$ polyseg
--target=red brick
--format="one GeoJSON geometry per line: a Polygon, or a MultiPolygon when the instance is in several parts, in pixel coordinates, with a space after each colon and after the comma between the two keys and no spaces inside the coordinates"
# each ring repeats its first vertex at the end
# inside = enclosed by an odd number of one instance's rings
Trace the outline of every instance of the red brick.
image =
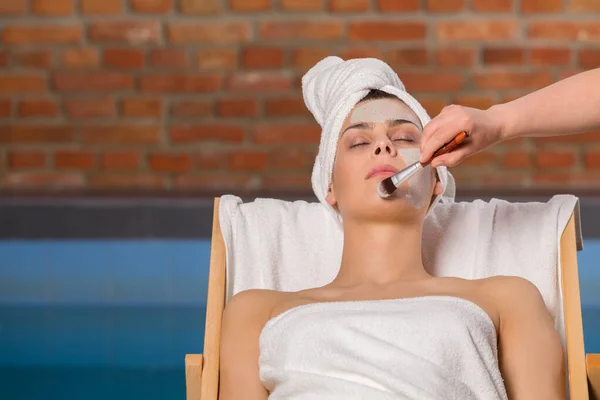
{"type": "Polygon", "coordinates": [[[64,102],[67,115],[72,118],[81,119],[107,117],[111,117],[115,115],[115,100],[109,97],[105,97],[101,98],[75,98],[69,99],[64,102]]]}
{"type": "Polygon", "coordinates": [[[204,170],[214,170],[220,168],[221,164],[222,155],[218,152],[214,150],[208,150],[204,149],[196,152],[192,155],[192,164],[194,168],[204,170]]]}
{"type": "Polygon", "coordinates": [[[385,57],[385,61],[393,67],[416,66],[421,66],[429,64],[429,57],[428,50],[424,48],[403,48],[401,49],[396,49],[386,52],[385,57]]]}
{"type": "Polygon", "coordinates": [[[277,72],[247,72],[245,73],[238,73],[230,76],[227,85],[227,89],[234,91],[254,91],[258,90],[263,91],[289,90],[292,86],[292,80],[290,75],[288,74],[277,72]]]}
{"type": "Polygon", "coordinates": [[[33,117],[55,117],[59,115],[59,107],[56,101],[49,99],[24,99],[19,103],[18,112],[19,116],[24,118],[33,117]]]}
{"type": "Polygon", "coordinates": [[[245,137],[245,130],[243,125],[219,124],[204,124],[200,125],[181,125],[173,126],[169,133],[172,143],[179,143],[208,142],[210,141],[223,142],[242,142],[245,137]]]}
{"type": "Polygon", "coordinates": [[[476,56],[475,50],[471,48],[441,48],[436,51],[436,64],[439,66],[449,67],[468,66],[475,64],[476,56]]]}
{"type": "Polygon", "coordinates": [[[542,168],[561,168],[572,167],[575,163],[576,158],[574,152],[564,151],[538,150],[535,155],[535,162],[537,167],[542,168]]]}
{"type": "Polygon", "coordinates": [[[104,43],[109,42],[120,42],[129,45],[148,43],[155,43],[159,41],[161,36],[161,24],[157,21],[138,21],[132,20],[130,21],[109,21],[92,23],[88,31],[88,34],[91,41],[104,43]]]}
{"type": "Polygon", "coordinates": [[[150,52],[149,59],[150,65],[154,67],[165,68],[177,68],[184,69],[189,66],[189,61],[187,52],[183,49],[174,49],[165,48],[161,49],[154,49],[150,52]]]}
{"type": "Polygon", "coordinates": [[[600,49],[584,49],[579,49],[578,59],[579,57],[579,65],[581,68],[588,69],[598,68],[600,65],[600,49]]]}
{"type": "Polygon", "coordinates": [[[285,174],[269,175],[262,175],[262,189],[274,189],[279,191],[284,190],[309,190],[311,186],[310,174],[305,173],[298,175],[285,174]]]}
{"type": "Polygon", "coordinates": [[[0,93],[12,93],[35,92],[46,92],[46,85],[45,80],[42,76],[31,74],[2,74],[0,77],[0,93]]]}
{"type": "Polygon", "coordinates": [[[266,153],[258,151],[236,151],[229,154],[228,159],[228,168],[232,170],[259,171],[266,169],[268,161],[268,156],[266,153]]]}
{"type": "Polygon", "coordinates": [[[440,113],[443,108],[448,105],[447,100],[437,97],[417,95],[417,99],[430,116],[434,116],[440,113]]]}
{"type": "Polygon", "coordinates": [[[241,99],[222,99],[217,102],[217,112],[220,117],[253,117],[257,116],[258,112],[258,107],[257,103],[255,99],[247,98],[241,99]]]}
{"type": "Polygon", "coordinates": [[[554,186],[562,190],[565,186],[565,185],[573,187],[590,187],[591,185],[598,186],[600,180],[598,176],[590,176],[589,170],[588,172],[580,174],[574,173],[557,173],[556,171],[552,171],[552,173],[536,173],[533,177],[533,183],[539,186],[554,186]]]}
{"type": "Polygon", "coordinates": [[[212,22],[199,24],[196,22],[192,23],[173,23],[168,25],[167,33],[169,41],[173,43],[207,43],[211,44],[224,43],[239,43],[248,42],[251,37],[251,25],[247,22],[212,22]]]}
{"type": "Polygon", "coordinates": [[[287,170],[307,170],[312,166],[313,162],[312,152],[300,149],[274,149],[270,157],[270,164],[272,168],[287,170]]]}
{"type": "Polygon", "coordinates": [[[527,33],[530,38],[541,39],[550,39],[570,41],[577,41],[600,40],[600,22],[592,21],[533,21],[529,23],[527,33]]]}
{"type": "Polygon", "coordinates": [[[61,60],[63,66],[70,68],[84,68],[95,67],[99,65],[99,58],[98,53],[96,49],[88,48],[78,48],[76,49],[68,49],[63,52],[61,60]]]}
{"type": "Polygon", "coordinates": [[[527,168],[531,166],[531,154],[525,151],[515,151],[513,152],[509,152],[503,155],[502,162],[502,166],[505,168],[527,168]]]}
{"type": "Polygon", "coordinates": [[[289,124],[263,124],[255,127],[253,138],[254,142],[258,144],[315,144],[319,143],[321,132],[321,128],[315,123],[308,124],[304,123],[291,123],[289,124]]]}
{"type": "Polygon", "coordinates": [[[498,89],[535,89],[547,86],[553,82],[552,75],[548,72],[522,72],[498,71],[497,72],[479,73],[475,73],[474,78],[474,82],[479,89],[497,90],[498,89]]]}
{"type": "Polygon", "coordinates": [[[227,48],[208,48],[198,50],[197,55],[197,65],[199,69],[211,70],[216,69],[220,70],[227,69],[235,69],[237,66],[237,52],[235,49],[227,48]]]}
{"type": "Polygon", "coordinates": [[[142,174],[135,174],[127,175],[121,173],[117,174],[101,174],[95,175],[90,178],[90,183],[92,187],[108,188],[137,189],[149,189],[164,188],[166,180],[165,178],[161,176],[142,174]]]}
{"type": "Polygon", "coordinates": [[[525,59],[525,51],[523,48],[513,47],[485,47],[483,50],[483,55],[482,55],[484,64],[497,65],[516,65],[523,64],[525,59]]]}
{"type": "Polygon", "coordinates": [[[206,117],[213,115],[213,103],[208,100],[185,100],[174,103],[170,111],[173,117],[191,118],[206,117]]]}
{"type": "Polygon", "coordinates": [[[162,115],[162,102],[160,98],[131,97],[122,99],[121,103],[122,117],[135,117],[158,118],[162,115]]]}
{"type": "Polygon", "coordinates": [[[191,170],[191,158],[189,154],[177,153],[178,154],[170,153],[153,153],[148,156],[148,162],[151,169],[155,171],[170,172],[185,172],[191,170]]]}
{"type": "Polygon", "coordinates": [[[600,12],[600,3],[596,0],[570,0],[568,3],[568,10],[574,12],[600,12]]]}
{"type": "Polygon", "coordinates": [[[143,13],[162,14],[170,12],[173,6],[173,0],[130,0],[130,7],[134,12],[143,13]]]}
{"type": "Polygon", "coordinates": [[[3,180],[2,185],[6,187],[19,188],[33,188],[44,187],[56,189],[59,188],[80,188],[84,186],[85,180],[83,176],[79,173],[67,173],[45,172],[9,172],[3,180]]]}
{"type": "Polygon", "coordinates": [[[462,10],[464,7],[464,0],[426,0],[426,5],[427,11],[432,12],[454,12],[462,10]]]}
{"type": "Polygon", "coordinates": [[[490,107],[495,104],[494,99],[489,96],[481,95],[464,95],[464,94],[456,97],[453,101],[455,103],[467,107],[471,107],[481,109],[486,109],[490,107]]]}
{"type": "Polygon", "coordinates": [[[37,168],[45,166],[46,162],[46,154],[41,151],[10,151],[8,155],[8,166],[11,168],[37,168]]]}
{"type": "Polygon", "coordinates": [[[179,188],[199,188],[203,190],[212,189],[216,189],[220,191],[243,190],[248,189],[252,182],[251,176],[236,176],[229,173],[225,175],[200,175],[180,176],[176,178],[173,183],[174,187],[179,188]]]}
{"type": "Polygon", "coordinates": [[[60,150],[54,153],[54,164],[56,168],[63,168],[87,170],[92,169],[95,165],[95,157],[90,151],[86,150],[60,150]]]}
{"type": "MultiPolygon", "coordinates": [[[[68,16],[74,14],[74,0],[33,0],[32,4],[31,9],[34,14],[45,16],[68,16]]],[[[6,0],[9,1],[15,1],[13,0],[6,0]]]]}
{"type": "Polygon", "coordinates": [[[181,11],[185,14],[218,14],[221,10],[221,0],[181,0],[180,5],[181,11]]]}
{"type": "Polygon", "coordinates": [[[85,143],[108,144],[154,144],[159,143],[160,135],[160,127],[156,125],[146,125],[120,124],[118,125],[108,125],[88,126],[82,128],[82,138],[85,143]]]}
{"type": "Polygon", "coordinates": [[[571,53],[570,49],[566,48],[545,48],[541,47],[531,49],[530,56],[530,60],[531,64],[536,65],[566,65],[570,64],[571,57],[571,53]]]}
{"type": "Polygon", "coordinates": [[[270,98],[265,100],[265,113],[267,117],[277,117],[300,116],[308,116],[310,113],[303,101],[302,97],[298,96],[299,97],[282,97],[270,98]]]}
{"type": "Polygon", "coordinates": [[[169,93],[174,93],[178,92],[187,93],[192,93],[215,92],[221,89],[222,83],[222,77],[218,75],[175,74],[143,74],[140,79],[140,88],[142,92],[169,93]]]}
{"type": "Polygon", "coordinates": [[[396,0],[377,0],[377,6],[380,11],[389,12],[402,12],[415,11],[419,10],[420,6],[420,0],[404,0],[400,1],[396,0]]]}
{"type": "Polygon", "coordinates": [[[76,71],[71,71],[67,72],[54,72],[53,77],[54,87],[60,91],[82,92],[103,91],[115,91],[133,88],[133,79],[131,75],[127,73],[119,72],[88,71],[84,72],[76,71]]]}
{"type": "Polygon", "coordinates": [[[584,164],[586,169],[600,169],[600,151],[589,151],[585,153],[584,158],[584,164]]]}
{"type": "Polygon", "coordinates": [[[85,15],[89,14],[98,15],[114,15],[122,13],[122,0],[81,0],[81,12],[85,15]]]}
{"type": "Polygon", "coordinates": [[[282,48],[272,47],[250,47],[243,49],[242,54],[243,66],[246,68],[283,68],[285,52],[282,48]]]}
{"type": "Polygon", "coordinates": [[[474,11],[481,12],[507,12],[512,11],[513,7],[513,0],[496,0],[492,1],[488,0],[472,0],[472,7],[474,11]]]}
{"type": "Polygon", "coordinates": [[[0,51],[0,68],[4,68],[9,66],[9,53],[5,51],[0,51]]]}
{"type": "Polygon", "coordinates": [[[112,68],[137,69],[142,68],[144,64],[144,52],[140,49],[132,49],[129,48],[125,49],[105,49],[103,53],[103,64],[105,67],[112,68]]]}
{"type": "Polygon", "coordinates": [[[330,11],[337,12],[364,12],[369,11],[370,7],[370,0],[330,0],[330,11]]]}
{"type": "Polygon", "coordinates": [[[379,21],[364,21],[362,22],[351,22],[349,26],[349,39],[355,41],[393,41],[416,40],[424,40],[427,32],[427,28],[424,22],[401,22],[379,21]]]}
{"type": "Polygon", "coordinates": [[[21,52],[14,54],[13,58],[18,65],[23,67],[34,68],[40,68],[47,69],[51,67],[53,62],[53,57],[51,51],[45,51],[41,50],[39,51],[31,51],[21,52]]]}
{"type": "Polygon", "coordinates": [[[527,13],[536,13],[543,12],[541,13],[554,12],[558,12],[562,11],[562,0],[521,0],[521,11],[527,13]]]}
{"type": "Polygon", "coordinates": [[[251,12],[266,11],[270,9],[271,5],[271,0],[229,0],[229,6],[231,11],[238,12],[251,12]]]}
{"type": "Polygon", "coordinates": [[[443,72],[416,72],[412,73],[406,73],[399,75],[409,92],[452,92],[460,90],[462,87],[464,79],[462,75],[457,73],[443,72]]]}
{"type": "Polygon", "coordinates": [[[480,168],[493,166],[496,164],[497,158],[496,154],[486,151],[473,154],[462,161],[461,164],[464,167],[475,167],[480,168]]]}
{"type": "MultiPolygon", "coordinates": [[[[377,58],[381,59],[383,57],[380,49],[373,47],[351,47],[343,49],[338,53],[340,57],[346,60],[360,58],[377,58]]],[[[333,54],[330,51],[326,56],[333,54]]],[[[315,61],[311,66],[317,63],[315,61]]]]}
{"type": "Polygon", "coordinates": [[[4,1],[0,2],[0,15],[22,15],[26,13],[27,9],[27,0],[12,0],[8,1],[4,1]]]}
{"type": "Polygon", "coordinates": [[[323,10],[322,0],[280,0],[280,8],[285,11],[319,11],[323,10]]]}
{"type": "Polygon", "coordinates": [[[328,47],[302,47],[293,49],[291,56],[291,64],[295,67],[311,67],[324,58],[333,54],[332,48],[328,47]]]}
{"type": "Polygon", "coordinates": [[[437,23],[436,35],[438,40],[443,42],[460,41],[478,41],[501,40],[515,39],[519,30],[519,25],[517,21],[513,20],[462,20],[464,21],[441,22],[437,23]]]}
{"type": "Polygon", "coordinates": [[[141,164],[141,156],[139,152],[135,151],[113,151],[102,154],[101,161],[102,169],[136,170],[140,168],[141,164]]]}
{"type": "Polygon", "coordinates": [[[79,25],[38,25],[7,26],[3,29],[2,36],[2,42],[6,45],[39,44],[59,44],[80,43],[82,39],[82,33],[79,25]]]}
{"type": "Polygon", "coordinates": [[[75,139],[75,133],[73,127],[62,125],[52,125],[48,124],[42,125],[21,125],[11,124],[0,128],[0,143],[59,143],[70,142],[75,139]]]}
{"type": "Polygon", "coordinates": [[[272,21],[262,21],[259,25],[259,35],[261,39],[272,40],[332,40],[342,38],[344,31],[344,27],[342,22],[334,20],[322,20],[316,21],[312,20],[298,20],[288,21],[274,20],[272,21]]]}
{"type": "Polygon", "coordinates": [[[10,117],[12,113],[12,103],[10,99],[4,99],[0,98],[0,118],[3,117],[10,117]]]}

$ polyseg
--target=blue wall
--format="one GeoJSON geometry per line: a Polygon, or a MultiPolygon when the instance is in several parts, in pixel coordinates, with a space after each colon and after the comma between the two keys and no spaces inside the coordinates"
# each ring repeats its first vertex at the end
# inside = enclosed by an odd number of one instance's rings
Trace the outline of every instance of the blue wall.
{"type": "MultiPolygon", "coordinates": [[[[0,399],[121,399],[142,398],[149,400],[184,398],[185,387],[183,361],[185,354],[202,352],[209,252],[209,242],[205,240],[97,240],[91,241],[75,240],[61,241],[39,240],[15,241],[0,241],[0,399]]],[[[600,257],[600,241],[585,240],[585,251],[579,253],[582,299],[587,352],[600,352],[600,257]]]]}

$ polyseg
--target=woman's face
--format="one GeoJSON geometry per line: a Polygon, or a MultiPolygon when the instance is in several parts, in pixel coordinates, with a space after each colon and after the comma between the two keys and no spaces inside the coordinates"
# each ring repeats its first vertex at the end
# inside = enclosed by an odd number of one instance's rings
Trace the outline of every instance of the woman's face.
{"type": "Polygon", "coordinates": [[[442,187],[436,178],[435,170],[426,168],[397,189],[395,195],[388,199],[381,199],[376,192],[377,185],[383,180],[418,160],[422,128],[419,118],[406,104],[398,99],[385,99],[367,100],[356,105],[346,118],[342,127],[333,170],[332,185],[326,199],[330,205],[336,206],[344,219],[349,216],[359,218],[383,218],[387,220],[407,217],[424,216],[433,196],[442,192],[442,187]]]}

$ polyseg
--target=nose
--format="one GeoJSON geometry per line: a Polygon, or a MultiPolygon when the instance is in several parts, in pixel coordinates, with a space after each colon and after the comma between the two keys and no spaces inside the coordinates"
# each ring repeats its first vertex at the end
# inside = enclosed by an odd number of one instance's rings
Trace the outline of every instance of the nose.
{"type": "Polygon", "coordinates": [[[386,138],[381,138],[376,141],[375,144],[374,151],[374,155],[377,156],[382,154],[387,154],[393,157],[397,156],[396,155],[396,149],[392,142],[388,139],[390,138],[384,137],[386,138]]]}

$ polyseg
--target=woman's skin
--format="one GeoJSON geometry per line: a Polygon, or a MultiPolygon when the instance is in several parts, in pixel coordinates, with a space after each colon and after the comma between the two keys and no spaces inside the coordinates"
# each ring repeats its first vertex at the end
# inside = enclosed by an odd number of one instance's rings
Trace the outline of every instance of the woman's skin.
{"type": "MultiPolygon", "coordinates": [[[[332,181],[327,201],[339,210],[343,219],[344,243],[340,271],[332,282],[322,287],[296,292],[281,292],[266,290],[248,290],[235,295],[225,307],[222,329],[220,372],[220,400],[267,400],[268,392],[259,381],[259,336],[266,322],[285,311],[304,304],[335,301],[387,299],[440,295],[460,297],[478,304],[492,319],[498,334],[499,364],[510,400],[565,399],[562,345],[537,287],[524,279],[501,276],[476,280],[432,276],[426,272],[421,259],[421,235],[427,207],[414,209],[403,199],[382,200],[376,193],[376,185],[386,177],[381,175],[366,179],[368,172],[377,165],[391,164],[400,169],[406,165],[398,153],[398,148],[420,146],[421,127],[408,122],[392,128],[386,123],[349,124],[350,114],[342,128],[343,134],[339,140],[332,181]]],[[[440,193],[443,188],[436,178],[435,170],[431,169],[431,197],[440,193]]],[[[387,99],[401,104],[406,119],[418,120],[410,108],[397,99],[387,99]]]]}
{"type": "Polygon", "coordinates": [[[567,135],[590,132],[600,129],[600,69],[594,69],[570,77],[510,102],[493,106],[487,110],[483,110],[455,105],[448,106],[425,127],[421,147],[421,162],[428,161],[437,149],[454,138],[459,132],[466,131],[470,133],[470,140],[455,150],[432,160],[432,166],[436,167],[442,165],[449,167],[455,166],[471,155],[502,141],[520,137],[533,137],[567,135]]]}

